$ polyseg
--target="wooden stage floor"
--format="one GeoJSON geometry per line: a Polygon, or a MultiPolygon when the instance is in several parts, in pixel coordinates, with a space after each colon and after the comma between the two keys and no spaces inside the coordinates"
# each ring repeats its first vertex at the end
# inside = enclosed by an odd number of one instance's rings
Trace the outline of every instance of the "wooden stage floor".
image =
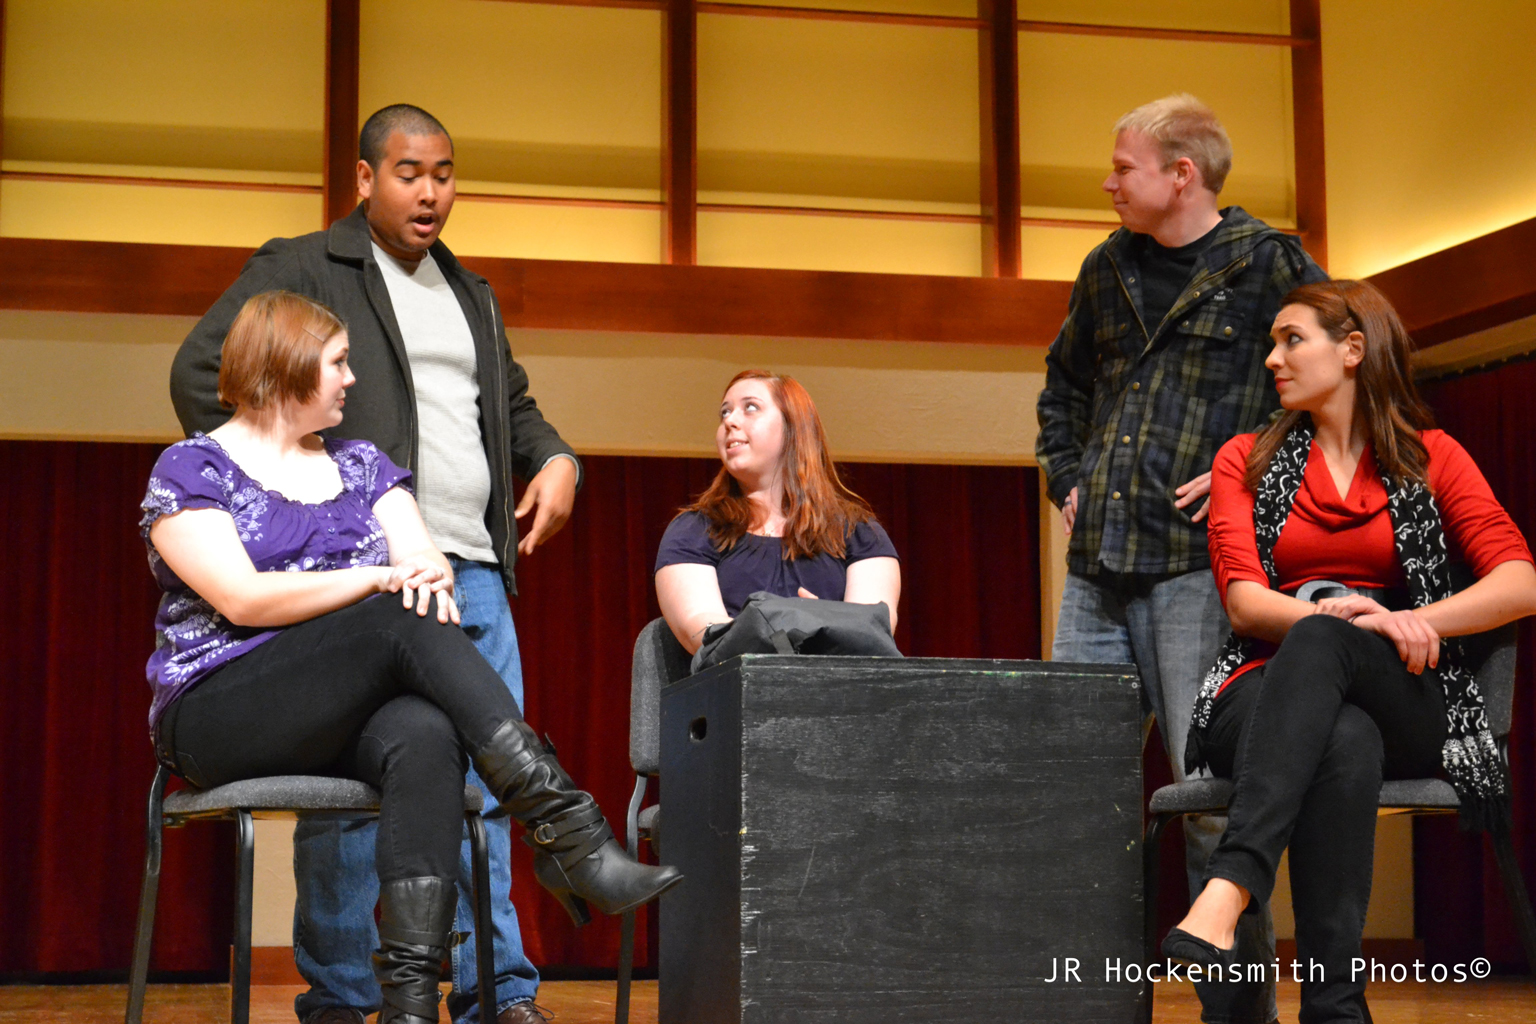
{"type": "MultiPolygon", "coordinates": [[[[1536,980],[1520,977],[1461,984],[1375,984],[1370,989],[1370,1009],[1377,1024],[1444,1024],[1448,1022],[1481,1022],[1485,1024],[1528,1024],[1536,1020],[1536,980]]],[[[13,986],[0,986],[0,1024],[114,1024],[121,1022],[126,998],[126,986],[13,986]]],[[[221,1024],[228,1019],[227,988],[219,985],[159,985],[150,987],[145,1024],[221,1024]]],[[[610,982],[547,982],[541,987],[539,1003],[556,1013],[553,1024],[604,1024],[613,1020],[614,985],[610,982]]],[[[289,986],[255,986],[252,991],[252,1024],[296,1024],[291,1005],[299,989],[289,986]]],[[[1198,1004],[1191,985],[1179,983],[1159,986],[1154,1024],[1182,1024],[1199,1021],[1198,1004]]],[[[657,983],[635,982],[631,1016],[632,1024],[655,1024],[657,1016],[657,983]]],[[[1278,991],[1281,1021],[1296,1021],[1299,986],[1284,982],[1278,991]]]]}

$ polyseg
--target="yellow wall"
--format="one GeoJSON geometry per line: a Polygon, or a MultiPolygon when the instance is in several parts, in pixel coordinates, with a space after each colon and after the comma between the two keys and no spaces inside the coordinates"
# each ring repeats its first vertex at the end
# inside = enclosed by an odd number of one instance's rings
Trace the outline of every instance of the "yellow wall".
{"type": "Polygon", "coordinates": [[[5,6],[6,27],[4,73],[5,155],[8,159],[319,172],[322,159],[325,39],[325,0],[221,0],[217,4],[172,0],[137,0],[133,4],[66,0],[8,0],[5,6]]]}
{"type": "Polygon", "coordinates": [[[1366,276],[1536,215],[1536,91],[1531,78],[1531,55],[1536,52],[1536,6],[1526,0],[1412,0],[1326,0],[1323,6],[1326,132],[1331,270],[1338,276],[1366,276]]]}
{"type": "MultiPolygon", "coordinates": [[[[324,69],[324,0],[149,0],[129,5],[74,0],[8,0],[4,73],[6,170],[221,178],[319,185],[324,69]]],[[[1323,20],[1331,256],[1335,274],[1361,276],[1536,215],[1531,168],[1536,97],[1525,70],[1536,43],[1536,12],[1528,1],[1327,0],[1323,20]]],[[[976,213],[978,168],[977,32],[707,15],[699,20],[700,178],[703,200],[976,213]]],[[[661,17],[659,13],[469,0],[363,0],[361,107],[411,99],[439,112],[456,136],[465,191],[655,200],[659,183],[661,17]],[[432,25],[431,46],[454,60],[420,75],[419,24],[432,25]]],[[[1176,89],[1195,91],[1223,115],[1237,150],[1226,199],[1284,225],[1293,217],[1288,51],[1279,48],[1022,33],[1020,37],[1021,134],[1025,212],[1036,216],[1109,217],[1099,191],[1114,118],[1139,101],[1176,89]]],[[[318,196],[10,181],[0,187],[0,235],[246,245],[319,226],[318,196]]],[[[702,216],[700,259],[717,264],[961,274],[980,272],[976,225],[732,213],[702,216]]],[[[654,210],[571,209],[465,201],[446,237],[466,254],[649,262],[660,258],[660,219],[654,210]]],[[[1284,32],[1287,0],[1022,0],[1023,18],[1284,32]]],[[[1101,231],[1030,227],[1024,241],[1026,276],[1069,280],[1101,231]]],[[[869,8],[969,16],[971,0],[865,0],[869,8]]]]}

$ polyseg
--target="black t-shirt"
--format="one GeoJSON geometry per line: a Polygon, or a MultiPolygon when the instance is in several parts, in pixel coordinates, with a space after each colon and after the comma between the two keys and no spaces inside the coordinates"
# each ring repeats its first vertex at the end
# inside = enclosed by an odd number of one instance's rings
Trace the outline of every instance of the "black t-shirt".
{"type": "Polygon", "coordinates": [[[708,536],[707,522],[700,512],[684,512],[670,523],[660,543],[655,570],[674,564],[705,564],[715,566],[726,611],[734,619],[753,592],[764,591],[783,597],[796,597],[800,586],[822,599],[842,600],[845,594],[847,565],[873,557],[899,557],[885,530],[873,520],[857,525],[847,538],[845,556],[841,559],[825,553],[809,558],[784,559],[780,538],[747,534],[728,552],[720,552],[708,536]]]}
{"type": "Polygon", "coordinates": [[[1154,333],[1191,280],[1194,267],[1200,256],[1209,246],[1220,227],[1219,223],[1204,235],[1183,246],[1172,248],[1163,246],[1150,235],[1135,235],[1135,255],[1141,278],[1141,313],[1148,333],[1154,333]]]}

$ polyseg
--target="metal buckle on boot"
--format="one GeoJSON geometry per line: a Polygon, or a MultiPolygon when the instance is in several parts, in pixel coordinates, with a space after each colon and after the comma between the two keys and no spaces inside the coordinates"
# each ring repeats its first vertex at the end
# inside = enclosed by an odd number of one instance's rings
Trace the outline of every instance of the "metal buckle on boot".
{"type": "Polygon", "coordinates": [[[535,841],[543,845],[548,845],[554,842],[558,838],[558,834],[555,832],[550,823],[546,823],[540,825],[532,831],[532,835],[535,841]]]}

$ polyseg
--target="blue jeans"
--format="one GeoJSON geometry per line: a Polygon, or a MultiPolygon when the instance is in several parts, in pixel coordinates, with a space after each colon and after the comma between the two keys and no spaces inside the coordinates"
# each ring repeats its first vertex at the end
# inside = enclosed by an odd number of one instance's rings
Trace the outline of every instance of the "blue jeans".
{"type": "MultiPolygon", "coordinates": [[[[294,921],[294,955],[299,971],[311,988],[294,1000],[299,1019],[324,1006],[347,1006],[372,1014],[382,1003],[369,958],[379,943],[372,913],[379,894],[374,861],[375,822],[335,823],[300,821],[294,834],[294,869],[297,891],[294,921]]],[[[451,558],[462,627],[486,661],[499,673],[521,708],[523,691],[518,642],[500,573],[495,567],[451,558]]],[[[524,955],[516,912],[511,900],[510,825],[505,818],[487,821],[495,950],[497,1011],[535,996],[539,973],[524,955]]],[[[476,947],[474,938],[451,949],[453,991],[447,1001],[454,1021],[478,1020],[476,947]]],[[[454,927],[458,932],[473,932],[471,855],[466,841],[460,855],[460,895],[454,927]]],[[[497,802],[472,768],[466,779],[485,792],[488,809],[497,802]]]]}
{"type": "MultiPolygon", "coordinates": [[[[1210,570],[1170,576],[1145,575],[1086,577],[1073,573],[1067,577],[1052,657],[1060,662],[1135,663],[1141,676],[1144,714],[1157,719],[1175,779],[1184,780],[1184,754],[1194,701],[1204,677],[1230,628],[1210,570]]],[[[1277,1018],[1273,984],[1217,985],[1197,984],[1207,1024],[1267,1024],[1277,1018]]],[[[1202,889],[1205,865],[1226,828],[1225,816],[1185,816],[1186,868],[1192,897],[1202,889]]],[[[1244,914],[1237,934],[1251,962],[1270,963],[1274,958],[1273,924],[1266,904],[1259,913],[1244,914]]]]}

